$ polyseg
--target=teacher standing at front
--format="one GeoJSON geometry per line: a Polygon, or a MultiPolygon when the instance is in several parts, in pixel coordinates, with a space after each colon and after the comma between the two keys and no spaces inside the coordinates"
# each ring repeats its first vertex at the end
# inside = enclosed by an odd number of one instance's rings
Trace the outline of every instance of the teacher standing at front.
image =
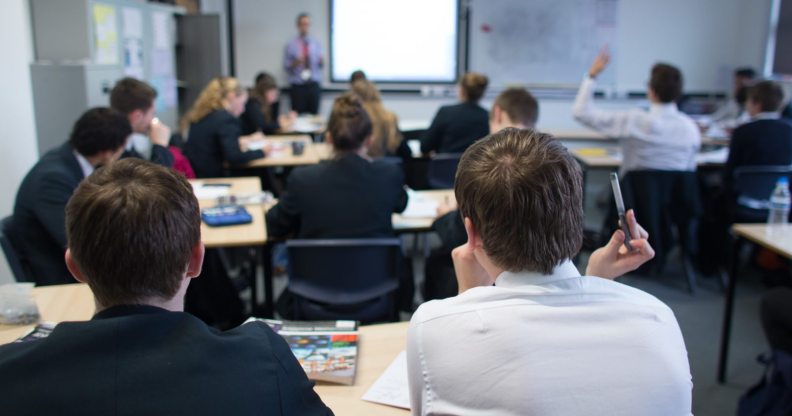
{"type": "Polygon", "coordinates": [[[309,36],[310,18],[307,13],[300,13],[297,18],[297,26],[299,35],[291,40],[286,46],[284,61],[284,66],[288,74],[291,90],[291,109],[299,114],[307,113],[317,114],[319,109],[321,73],[324,63],[323,53],[321,44],[314,38],[309,36]]]}

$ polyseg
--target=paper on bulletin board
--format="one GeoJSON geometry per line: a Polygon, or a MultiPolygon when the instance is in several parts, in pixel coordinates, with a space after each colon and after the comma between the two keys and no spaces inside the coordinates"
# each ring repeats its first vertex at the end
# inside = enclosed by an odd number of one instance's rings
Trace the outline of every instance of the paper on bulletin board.
{"type": "Polygon", "coordinates": [[[142,12],[139,8],[125,7],[122,10],[124,39],[128,39],[132,38],[137,39],[143,39],[143,19],[142,12]]]}
{"type": "Polygon", "coordinates": [[[156,12],[152,14],[154,46],[154,49],[170,49],[170,39],[167,22],[169,15],[161,12],[156,12]]]}
{"type": "Polygon", "coordinates": [[[99,3],[94,3],[93,8],[94,37],[95,43],[95,62],[98,64],[118,64],[119,48],[119,41],[117,25],[116,8],[110,5],[99,3]]]}

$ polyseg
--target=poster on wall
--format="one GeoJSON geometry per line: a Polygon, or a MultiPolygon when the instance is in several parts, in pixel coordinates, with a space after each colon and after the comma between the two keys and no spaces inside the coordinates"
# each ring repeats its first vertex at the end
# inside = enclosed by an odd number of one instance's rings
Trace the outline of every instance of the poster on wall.
{"type": "Polygon", "coordinates": [[[125,7],[122,10],[123,32],[123,70],[125,75],[140,79],[144,79],[144,57],[143,34],[143,19],[142,12],[139,8],[125,7]]]}
{"type": "Polygon", "coordinates": [[[96,3],[93,6],[93,20],[95,53],[94,58],[95,63],[100,64],[108,64],[113,65],[118,64],[119,52],[119,38],[118,34],[116,8],[111,5],[96,3]]]}

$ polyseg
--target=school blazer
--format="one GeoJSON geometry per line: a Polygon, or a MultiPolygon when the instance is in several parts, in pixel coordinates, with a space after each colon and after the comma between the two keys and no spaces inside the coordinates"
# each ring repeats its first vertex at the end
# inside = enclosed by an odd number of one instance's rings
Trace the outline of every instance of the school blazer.
{"type": "Polygon", "coordinates": [[[45,153],[24,178],[17,192],[9,237],[27,274],[39,285],[49,285],[75,282],[65,265],[64,256],[66,248],[65,215],[66,204],[81,181],[84,175],[71,146],[67,143],[45,153]]]}
{"type": "Polygon", "coordinates": [[[404,190],[404,175],[399,165],[383,161],[369,161],[355,154],[348,154],[319,164],[295,169],[288,178],[286,188],[279,201],[266,215],[268,235],[275,237],[283,237],[294,235],[300,238],[364,238],[387,237],[394,235],[390,216],[395,212],[401,212],[406,208],[407,196],[404,190]]]}
{"type": "Polygon", "coordinates": [[[239,165],[265,157],[263,150],[241,151],[238,140],[241,133],[240,121],[225,110],[217,110],[208,114],[196,123],[191,124],[188,135],[188,139],[184,147],[184,153],[189,160],[198,178],[206,178],[227,176],[224,165],[227,161],[231,166],[239,165]]]}
{"type": "Polygon", "coordinates": [[[284,340],[262,323],[250,323],[225,332],[213,329],[192,315],[144,305],[120,305],[102,311],[89,321],[60,323],[47,338],[23,343],[14,343],[0,346],[0,384],[3,388],[3,414],[26,415],[65,414],[100,415],[331,415],[331,411],[324,405],[284,340]]]}
{"type": "Polygon", "coordinates": [[[426,153],[433,151],[440,153],[462,153],[475,141],[489,135],[489,119],[487,111],[475,103],[461,103],[454,105],[441,107],[421,141],[421,152],[426,153]]]}

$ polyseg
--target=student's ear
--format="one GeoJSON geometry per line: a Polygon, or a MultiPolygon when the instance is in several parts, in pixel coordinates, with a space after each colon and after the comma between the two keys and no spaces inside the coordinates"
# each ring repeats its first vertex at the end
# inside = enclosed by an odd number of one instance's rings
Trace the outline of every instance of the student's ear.
{"type": "Polygon", "coordinates": [[[361,146],[367,149],[369,148],[371,143],[372,138],[371,134],[364,139],[364,140],[361,146]]]}
{"type": "Polygon", "coordinates": [[[189,278],[193,278],[197,277],[201,274],[202,268],[205,252],[205,248],[204,243],[200,242],[192,248],[187,270],[186,276],[189,278]]]}
{"type": "Polygon", "coordinates": [[[472,222],[469,217],[463,217],[464,224],[468,239],[468,244],[475,249],[476,248],[481,248],[482,246],[481,238],[472,222]]]}
{"type": "Polygon", "coordinates": [[[328,131],[326,131],[324,135],[325,137],[325,142],[326,142],[332,146],[333,145],[333,141],[332,134],[328,131]]]}
{"type": "Polygon", "coordinates": [[[78,281],[82,283],[87,283],[87,281],[74,260],[71,254],[70,249],[67,249],[65,253],[65,261],[67,268],[74,278],[78,281]]]}

